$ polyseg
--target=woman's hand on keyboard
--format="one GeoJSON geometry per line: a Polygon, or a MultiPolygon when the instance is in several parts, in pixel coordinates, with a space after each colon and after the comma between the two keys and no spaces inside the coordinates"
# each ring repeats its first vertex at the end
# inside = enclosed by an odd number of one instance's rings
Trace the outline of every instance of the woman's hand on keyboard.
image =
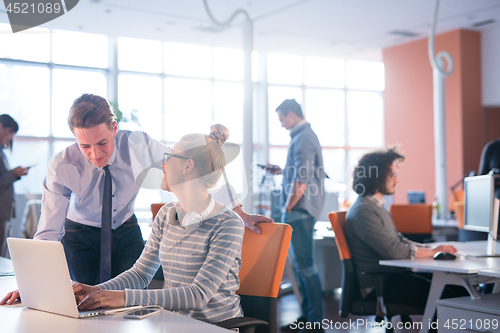
{"type": "Polygon", "coordinates": [[[80,283],[74,283],[73,286],[73,290],[77,303],[81,302],[86,296],[96,291],[97,291],[101,290],[97,287],[96,286],[92,286],[80,283]]]}
{"type": "Polygon", "coordinates": [[[107,308],[111,308],[122,307],[125,305],[125,291],[105,290],[100,290],[87,295],[78,305],[78,310],[92,310],[103,307],[107,308]]]}

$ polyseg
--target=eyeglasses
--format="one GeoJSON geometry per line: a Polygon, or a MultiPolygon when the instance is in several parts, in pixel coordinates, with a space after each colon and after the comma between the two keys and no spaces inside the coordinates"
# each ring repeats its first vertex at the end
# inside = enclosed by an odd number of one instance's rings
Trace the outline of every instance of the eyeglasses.
{"type": "Polygon", "coordinates": [[[165,152],[163,156],[163,163],[166,163],[170,158],[174,157],[182,159],[188,160],[191,158],[183,156],[174,154],[171,153],[171,149],[169,147],[169,152],[165,152]]]}

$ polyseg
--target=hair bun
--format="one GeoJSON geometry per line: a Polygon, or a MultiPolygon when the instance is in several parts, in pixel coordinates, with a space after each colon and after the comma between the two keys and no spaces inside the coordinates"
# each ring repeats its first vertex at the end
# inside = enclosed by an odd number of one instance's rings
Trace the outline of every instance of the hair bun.
{"type": "Polygon", "coordinates": [[[209,136],[214,140],[220,145],[224,144],[227,140],[229,136],[229,131],[224,125],[220,124],[215,124],[210,127],[211,132],[209,136]]]}

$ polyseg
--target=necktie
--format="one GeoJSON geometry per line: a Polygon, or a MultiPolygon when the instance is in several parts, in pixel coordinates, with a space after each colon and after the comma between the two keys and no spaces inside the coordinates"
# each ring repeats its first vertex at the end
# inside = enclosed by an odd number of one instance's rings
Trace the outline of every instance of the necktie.
{"type": "Polygon", "coordinates": [[[105,178],[103,195],[101,229],[101,247],[100,270],[100,283],[105,282],[111,278],[111,230],[112,208],[112,186],[111,175],[108,164],[103,169],[105,172],[105,178]]]}

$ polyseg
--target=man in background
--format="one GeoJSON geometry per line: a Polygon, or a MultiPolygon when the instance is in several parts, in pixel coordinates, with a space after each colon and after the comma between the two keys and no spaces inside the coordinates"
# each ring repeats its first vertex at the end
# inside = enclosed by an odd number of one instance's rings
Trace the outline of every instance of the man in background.
{"type": "MultiPolygon", "coordinates": [[[[365,271],[379,267],[379,260],[428,258],[441,251],[452,253],[457,253],[456,248],[450,245],[442,245],[432,248],[411,241],[405,238],[397,231],[390,214],[384,207],[384,195],[393,195],[398,181],[397,167],[400,162],[404,161],[404,156],[394,147],[368,153],[362,156],[354,170],[353,177],[353,189],[359,196],[347,212],[345,228],[345,234],[351,254],[362,297],[366,299],[376,299],[372,275],[361,275],[365,271]]],[[[401,274],[391,274],[384,282],[384,301],[388,303],[407,304],[424,309],[427,301],[432,274],[428,273],[414,273],[409,270],[401,269],[401,274]]],[[[446,288],[443,297],[461,296],[465,295],[460,286],[457,290],[446,288]]]]}
{"type": "Polygon", "coordinates": [[[291,136],[285,169],[281,170],[279,166],[273,165],[266,168],[273,174],[283,173],[283,178],[281,199],[282,215],[281,221],[292,226],[291,252],[296,276],[302,293],[302,315],[294,322],[280,329],[285,332],[324,332],[321,323],[323,319],[322,290],[321,284],[314,261],[313,250],[313,238],[314,226],[320,215],[324,204],[324,181],[325,175],[320,143],[310,124],[304,118],[301,107],[294,99],[286,99],[276,110],[278,116],[282,126],[289,131],[291,136]]]}
{"type": "Polygon", "coordinates": [[[11,218],[15,217],[15,196],[13,184],[27,174],[30,168],[18,166],[12,169],[10,167],[4,149],[8,149],[12,150],[12,142],[15,135],[19,129],[18,123],[8,114],[1,114],[0,117],[0,256],[5,256],[6,254],[7,246],[5,241],[8,235],[9,237],[10,222],[11,218]]]}

